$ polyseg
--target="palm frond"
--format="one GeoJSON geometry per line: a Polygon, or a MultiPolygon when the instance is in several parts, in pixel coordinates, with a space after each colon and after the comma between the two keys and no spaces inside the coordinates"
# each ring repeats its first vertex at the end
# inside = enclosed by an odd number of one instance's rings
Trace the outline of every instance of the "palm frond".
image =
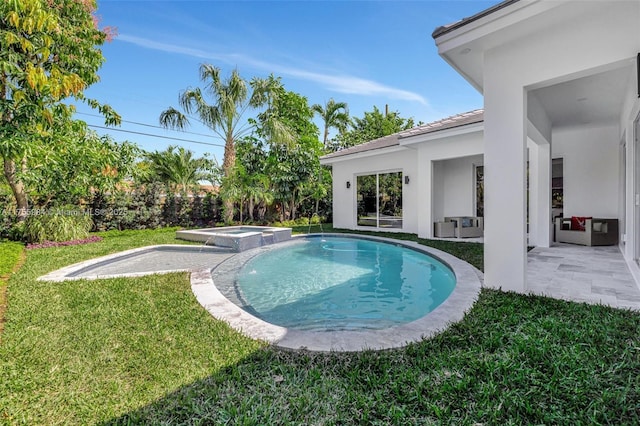
{"type": "Polygon", "coordinates": [[[181,112],[173,107],[169,107],[168,109],[162,112],[159,118],[159,124],[163,127],[170,129],[182,130],[189,126],[189,121],[187,117],[181,112]]]}
{"type": "Polygon", "coordinates": [[[186,114],[196,114],[200,115],[199,112],[202,107],[206,105],[206,103],[203,98],[201,90],[198,88],[193,89],[188,89],[182,92],[179,97],[179,102],[186,114]]]}

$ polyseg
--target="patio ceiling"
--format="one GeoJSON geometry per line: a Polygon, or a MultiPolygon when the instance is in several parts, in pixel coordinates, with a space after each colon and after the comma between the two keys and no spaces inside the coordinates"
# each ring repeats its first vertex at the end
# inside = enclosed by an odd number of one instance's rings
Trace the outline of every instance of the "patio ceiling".
{"type": "Polygon", "coordinates": [[[530,93],[536,96],[546,111],[554,127],[575,126],[593,124],[613,124],[617,123],[622,113],[623,103],[629,88],[634,86],[629,83],[635,73],[632,64],[625,64],[625,66],[559,83],[533,90],[530,93]]]}

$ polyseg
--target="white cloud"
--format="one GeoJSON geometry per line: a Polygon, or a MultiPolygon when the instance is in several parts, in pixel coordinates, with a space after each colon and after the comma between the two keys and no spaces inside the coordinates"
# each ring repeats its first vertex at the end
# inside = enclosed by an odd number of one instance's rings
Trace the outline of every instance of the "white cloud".
{"type": "Polygon", "coordinates": [[[171,53],[181,54],[203,59],[221,61],[234,65],[242,64],[250,66],[279,75],[285,75],[302,80],[314,82],[324,86],[328,90],[343,93],[370,96],[385,96],[390,98],[416,102],[428,106],[428,101],[422,96],[413,92],[392,87],[370,80],[352,76],[324,74],[270,63],[254,59],[241,54],[220,54],[206,51],[199,49],[159,42],[147,39],[124,34],[120,34],[117,40],[150,49],[171,53]]]}

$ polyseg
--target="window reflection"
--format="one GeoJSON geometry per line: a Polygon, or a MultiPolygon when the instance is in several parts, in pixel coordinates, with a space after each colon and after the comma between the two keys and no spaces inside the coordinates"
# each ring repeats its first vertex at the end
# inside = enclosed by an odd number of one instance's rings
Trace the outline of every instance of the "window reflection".
{"type": "Polygon", "coordinates": [[[402,228],[403,215],[402,206],[402,172],[395,172],[357,176],[357,206],[358,226],[362,226],[384,228],[402,228]]]}

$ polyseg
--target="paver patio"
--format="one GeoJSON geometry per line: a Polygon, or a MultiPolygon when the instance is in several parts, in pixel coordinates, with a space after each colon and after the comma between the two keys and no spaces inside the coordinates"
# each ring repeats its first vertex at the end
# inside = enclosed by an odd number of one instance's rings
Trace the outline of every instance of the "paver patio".
{"type": "Polygon", "coordinates": [[[640,310],[640,291],[620,251],[617,246],[585,247],[567,244],[555,244],[551,247],[547,248],[536,247],[528,253],[527,264],[527,282],[528,288],[532,293],[560,299],[580,302],[597,303],[614,307],[640,310]]]}

